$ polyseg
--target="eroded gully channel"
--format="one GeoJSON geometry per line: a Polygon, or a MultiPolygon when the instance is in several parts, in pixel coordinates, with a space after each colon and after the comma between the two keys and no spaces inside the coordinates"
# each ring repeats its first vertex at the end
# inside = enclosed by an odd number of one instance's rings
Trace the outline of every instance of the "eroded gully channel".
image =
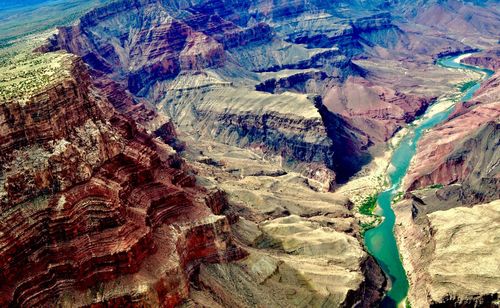
{"type": "MultiPolygon", "coordinates": [[[[394,151],[391,158],[391,166],[387,176],[390,183],[391,187],[378,195],[377,202],[380,209],[377,214],[384,217],[383,222],[375,228],[368,230],[365,234],[365,244],[370,254],[372,254],[390,280],[390,288],[387,293],[382,302],[380,307],[396,307],[404,304],[409,288],[409,283],[401,261],[394,233],[395,215],[391,207],[391,202],[395,194],[399,189],[411,161],[416,152],[416,147],[419,140],[426,130],[433,127],[447,119],[450,114],[453,110],[454,105],[444,111],[437,113],[431,115],[427,113],[423,115],[423,120],[418,122],[415,126],[411,127],[408,132],[403,138],[394,151]]],[[[471,99],[474,94],[479,88],[482,82],[491,76],[493,72],[489,70],[461,64],[456,59],[461,56],[445,57],[438,60],[437,64],[446,68],[469,70],[481,73],[485,77],[476,81],[469,89],[464,89],[461,97],[461,101],[466,101],[471,99]]]]}

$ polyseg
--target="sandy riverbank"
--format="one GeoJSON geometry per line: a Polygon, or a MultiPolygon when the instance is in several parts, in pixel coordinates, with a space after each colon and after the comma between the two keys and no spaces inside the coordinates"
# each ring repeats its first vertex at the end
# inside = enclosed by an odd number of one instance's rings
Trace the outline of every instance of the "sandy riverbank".
{"type": "MultiPolygon", "coordinates": [[[[387,178],[387,173],[393,152],[403,138],[411,131],[411,126],[417,126],[429,118],[439,113],[454,107],[458,99],[462,94],[457,86],[455,91],[443,95],[437,99],[435,103],[430,106],[424,116],[405,126],[383,145],[379,145],[372,149],[373,160],[347,183],[339,188],[336,192],[350,199],[357,208],[368,197],[390,187],[387,178]]],[[[480,78],[479,73],[466,71],[462,82],[466,82],[472,80],[476,80],[480,78]]],[[[453,61],[457,62],[471,55],[472,54],[464,54],[453,61]]],[[[358,218],[366,217],[360,214],[358,218]]]]}

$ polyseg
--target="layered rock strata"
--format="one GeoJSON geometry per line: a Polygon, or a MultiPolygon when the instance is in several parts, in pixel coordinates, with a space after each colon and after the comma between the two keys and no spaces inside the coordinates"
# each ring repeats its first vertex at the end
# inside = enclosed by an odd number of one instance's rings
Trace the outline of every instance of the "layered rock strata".
{"type": "Polygon", "coordinates": [[[426,134],[419,143],[416,155],[405,179],[406,187],[409,191],[435,184],[448,185],[456,183],[461,184],[464,190],[464,197],[460,198],[465,203],[483,202],[500,198],[498,176],[500,172],[499,165],[500,156],[499,148],[500,140],[499,129],[500,107],[498,99],[498,74],[494,74],[478,91],[472,101],[459,104],[448,120],[426,134]]]}
{"type": "Polygon", "coordinates": [[[231,228],[236,239],[250,254],[247,258],[219,266],[214,264],[200,267],[198,282],[199,289],[191,294],[186,307],[216,303],[223,307],[250,307],[258,305],[273,307],[287,306],[306,307],[358,305],[364,307],[374,305],[380,300],[385,280],[374,260],[362,249],[359,226],[351,211],[353,205],[340,195],[318,192],[321,183],[294,172],[287,172],[279,165],[279,158],[273,159],[249,150],[205,140],[194,143],[187,151],[188,159],[192,161],[201,182],[208,187],[218,187],[225,190],[228,204],[221,211],[233,221],[231,228]]]}
{"type": "MultiPolygon", "coordinates": [[[[494,256],[498,253],[497,245],[492,245],[491,240],[498,237],[498,223],[500,191],[500,150],[499,119],[500,113],[498,83],[500,74],[496,73],[489,80],[485,81],[470,101],[459,103],[446,121],[427,132],[417,146],[417,153],[405,179],[407,200],[398,203],[394,206],[397,217],[396,232],[402,257],[411,284],[409,299],[414,307],[442,306],[471,306],[492,307],[498,304],[499,295],[497,270],[500,265],[494,256]]],[[[471,60],[463,60],[467,63],[477,64],[482,55],[478,54],[471,60]]],[[[486,58],[485,63],[494,63],[486,58]]]]}
{"type": "MultiPolygon", "coordinates": [[[[92,69],[92,91],[108,102],[125,117],[112,113],[109,130],[120,136],[93,142],[107,149],[115,140],[121,146],[111,155],[91,164],[87,181],[72,178],[62,191],[50,176],[34,182],[20,196],[41,185],[34,195],[58,195],[84,184],[104,182],[117,197],[113,201],[124,214],[109,223],[112,229],[132,221],[148,236],[143,245],[148,253],[141,257],[131,248],[130,259],[138,260],[129,271],[103,269],[115,276],[97,275],[93,287],[78,285],[80,278],[69,277],[57,295],[60,303],[82,307],[89,304],[174,306],[186,298],[185,305],[236,306],[374,306],[380,299],[385,280],[378,268],[360,245],[360,227],[349,202],[331,194],[321,193],[345,181],[371,159],[368,148],[389,138],[404,125],[422,113],[435,95],[450,87],[437,85],[433,78],[448,78],[452,73],[430,68],[436,56],[472,48],[422,24],[414,28],[389,12],[387,2],[343,1],[333,3],[322,1],[180,1],[120,0],[89,12],[75,26],[62,28],[42,51],[64,50],[80,56],[92,69]],[[182,160],[164,143],[150,137],[149,133],[160,138],[196,163],[197,183],[216,191],[207,195],[194,182],[182,160]],[[230,230],[235,234],[236,241],[248,251],[248,257],[232,263],[217,262],[235,259],[244,254],[233,245],[230,230]],[[430,90],[421,86],[424,79],[432,79],[430,90]],[[403,61],[408,64],[404,69],[390,66],[403,61]],[[174,124],[178,126],[181,135],[175,135],[174,124]],[[372,67],[359,65],[363,63],[375,63],[372,67]]],[[[473,167],[455,177],[475,190],[479,184],[497,185],[484,163],[496,154],[476,155],[494,145],[488,136],[496,136],[488,125],[480,129],[481,136],[468,142],[464,148],[473,149],[466,159],[473,167]]],[[[25,295],[12,295],[13,300],[29,304],[30,293],[19,288],[25,295]]],[[[473,194],[474,202],[489,200],[492,194],[473,194]]],[[[492,33],[487,21],[478,33],[492,33]]],[[[73,145],[75,137],[70,132],[66,139],[73,145]]],[[[106,264],[118,262],[101,257],[106,264]]],[[[416,6],[403,0],[401,6],[416,6]]],[[[9,193],[15,195],[16,186],[9,193]]]]}
{"type": "Polygon", "coordinates": [[[2,146],[0,186],[1,223],[0,228],[0,282],[3,286],[0,295],[0,306],[33,306],[59,304],[64,306],[117,305],[127,302],[166,306],[175,305],[188,296],[190,278],[202,262],[218,262],[236,259],[245,254],[232,243],[228,221],[225,217],[213,215],[205,202],[205,191],[195,186],[195,180],[184,162],[171,147],[151,137],[132,120],[115,111],[102,93],[92,85],[83,61],[68,56],[70,77],[36,95],[22,105],[15,101],[2,102],[0,120],[2,146]]]}
{"type": "Polygon", "coordinates": [[[499,253],[498,245],[492,245],[491,241],[499,237],[499,228],[500,202],[496,200],[490,203],[477,205],[472,208],[462,207],[457,207],[447,210],[443,210],[439,201],[432,197],[426,197],[419,194],[419,198],[399,203],[395,206],[397,218],[396,231],[399,240],[399,246],[411,285],[409,297],[412,307],[472,306],[491,307],[497,305],[500,291],[498,287],[499,276],[498,271],[499,262],[495,256],[499,253]]]}
{"type": "MultiPolygon", "coordinates": [[[[198,127],[189,132],[233,145],[265,147],[272,154],[283,152],[283,161],[290,161],[292,166],[308,163],[325,165],[341,184],[370,160],[368,146],[385,141],[406,123],[425,110],[433,97],[406,94],[371,83],[368,72],[352,62],[352,57],[365,53],[378,57],[396,52],[409,57],[414,51],[408,36],[394,21],[395,17],[387,12],[375,13],[377,4],[361,10],[362,4],[349,4],[361,9],[352,22],[348,22],[339,8],[314,1],[310,5],[318,8],[317,12],[301,3],[278,2],[264,5],[243,1],[217,1],[213,3],[202,1],[195,3],[122,0],[102,7],[85,15],[76,26],[62,28],[43,50],[63,49],[80,56],[97,71],[103,73],[135,94],[164,109],[175,124],[183,127],[183,123],[172,110],[187,107],[179,105],[178,101],[188,100],[196,112],[191,112],[189,122],[217,123],[204,131],[198,127]],[[247,132],[248,122],[230,111],[216,111],[222,119],[209,119],[200,107],[216,93],[231,105],[230,98],[240,92],[259,98],[263,95],[248,90],[256,86],[257,90],[280,94],[294,92],[321,96],[330,114],[321,111],[323,127],[318,129],[330,132],[318,141],[292,141],[296,149],[291,149],[289,138],[273,131],[287,131],[289,123],[279,118],[295,112],[280,110],[281,115],[271,113],[272,107],[261,109],[260,105],[247,109],[245,117],[256,123],[251,132],[247,132]],[[298,72],[285,78],[266,78],[274,73],[278,76],[286,71],[298,72]],[[325,143],[333,144],[326,150],[320,150],[320,157],[311,157],[310,153],[324,147],[325,143]],[[273,119],[273,130],[266,130],[268,119],[273,119]],[[351,94],[359,90],[364,94],[359,97],[351,94]],[[360,106],[359,101],[367,99],[367,106],[360,106]],[[337,144],[348,144],[347,151],[337,144]],[[297,23],[298,27],[290,28],[289,23],[297,23]],[[299,21],[306,15],[309,22],[299,21]],[[183,84],[183,91],[179,91],[179,84],[183,84]],[[303,70],[319,70],[313,73],[303,70]],[[399,44],[401,38],[407,43],[399,44]],[[321,34],[316,33],[316,28],[321,30],[321,34]]],[[[458,50],[464,46],[434,38],[431,45],[458,50]]],[[[298,118],[297,128],[304,131],[312,126],[298,118]]],[[[293,106],[303,103],[288,95],[293,106]]],[[[282,100],[280,96],[268,96],[273,100],[282,100]]]]}
{"type": "Polygon", "coordinates": [[[500,49],[496,48],[494,49],[490,49],[479,53],[473,54],[461,60],[462,63],[471,65],[479,67],[487,68],[491,70],[496,71],[500,69],[500,49]]]}

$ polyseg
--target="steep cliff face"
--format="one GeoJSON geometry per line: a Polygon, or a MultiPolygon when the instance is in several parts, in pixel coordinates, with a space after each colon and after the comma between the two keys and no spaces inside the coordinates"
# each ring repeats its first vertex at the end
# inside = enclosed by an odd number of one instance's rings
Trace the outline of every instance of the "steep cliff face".
{"type": "MultiPolygon", "coordinates": [[[[378,45],[386,48],[395,46],[399,38],[404,35],[400,28],[394,24],[390,13],[379,13],[361,17],[351,22],[343,24],[341,30],[335,29],[327,29],[327,31],[319,31],[315,32],[313,27],[307,29],[301,33],[292,33],[291,36],[295,43],[306,44],[310,47],[325,48],[325,47],[338,46],[344,54],[351,55],[360,55],[365,49],[378,45]]],[[[316,23],[324,23],[324,27],[329,27],[326,22],[320,19],[316,23]]]]}
{"type": "Polygon", "coordinates": [[[500,140],[498,119],[500,115],[500,106],[498,100],[498,72],[479,89],[472,100],[478,103],[463,103],[458,106],[447,122],[435,128],[426,134],[419,143],[416,155],[405,180],[407,190],[419,189],[434,184],[448,185],[457,183],[462,185],[465,196],[461,198],[464,203],[484,202],[500,198],[498,176],[500,172],[498,165],[500,154],[498,148],[500,140]]]}
{"type": "Polygon", "coordinates": [[[500,68],[500,49],[494,48],[495,49],[490,49],[482,52],[471,55],[461,60],[462,63],[471,65],[490,69],[497,72],[500,68]]]}
{"type": "Polygon", "coordinates": [[[499,228],[498,221],[500,213],[500,204],[498,200],[489,203],[477,205],[471,208],[448,204],[451,209],[445,210],[447,201],[439,198],[433,197],[433,193],[418,193],[418,198],[399,203],[394,206],[397,216],[396,232],[402,257],[412,285],[408,296],[412,307],[475,306],[494,307],[499,297],[498,282],[499,276],[495,268],[498,263],[494,256],[499,253],[497,245],[491,245],[491,239],[499,236],[499,228]]]}
{"type": "MultiPolygon", "coordinates": [[[[470,306],[494,306],[498,298],[498,276],[492,268],[496,267],[498,262],[489,258],[498,253],[496,246],[489,243],[490,239],[498,236],[498,227],[500,179],[500,126],[498,121],[500,117],[499,92],[499,72],[485,82],[470,101],[459,103],[445,122],[427,132],[417,146],[417,152],[405,178],[406,200],[394,206],[397,217],[396,232],[402,257],[411,285],[409,299],[414,307],[470,306]]],[[[487,59],[485,63],[493,63],[482,54],[476,54],[472,60],[462,61],[473,65],[479,59],[487,59]]]]}
{"type": "Polygon", "coordinates": [[[415,21],[420,24],[430,26],[441,31],[445,31],[451,35],[459,35],[472,40],[472,36],[476,35],[476,41],[490,37],[496,37],[500,34],[497,26],[498,14],[498,10],[492,1],[487,5],[472,5],[466,1],[448,0],[446,1],[417,1],[414,11],[415,15],[415,21]]]}
{"type": "Polygon", "coordinates": [[[201,139],[208,138],[217,142],[251,148],[269,155],[280,155],[283,166],[314,176],[314,171],[330,174],[329,183],[325,183],[328,190],[335,186],[335,179],[344,181],[364,164],[363,159],[369,160],[368,154],[363,154],[371,142],[363,133],[352,126],[342,117],[332,113],[324,106],[320,97],[288,92],[276,95],[243,89],[236,89],[227,85],[220,85],[192,86],[193,80],[179,79],[172,83],[158,106],[173,119],[182,131],[192,134],[201,139]],[[290,102],[294,104],[294,109],[287,109],[290,102]]]}
{"type": "Polygon", "coordinates": [[[102,135],[94,136],[85,135],[82,131],[82,146],[86,146],[80,153],[67,142],[68,138],[72,135],[80,133],[79,128],[87,126],[91,129],[100,130],[96,123],[102,123],[106,117],[110,117],[112,113],[110,108],[102,103],[88,91],[90,84],[89,75],[79,73],[86,70],[82,61],[72,60],[76,62],[71,69],[74,78],[67,79],[34,96],[26,103],[20,103],[16,100],[9,102],[2,103],[1,129],[2,151],[1,162],[5,169],[2,204],[19,203],[38,196],[45,192],[56,192],[67,188],[79,182],[89,179],[95,165],[117,154],[120,149],[119,144],[112,142],[114,134],[110,128],[103,125],[102,135]],[[73,155],[80,155],[73,164],[68,165],[62,160],[73,155]],[[92,147],[104,139],[109,141],[109,148],[92,147]],[[39,152],[39,155],[23,152],[24,147],[30,147],[39,152]],[[16,173],[17,166],[25,166],[25,172],[16,173]],[[40,161],[31,169],[30,162],[34,163],[40,161]],[[85,159],[86,152],[93,153],[85,159]],[[66,168],[72,168],[64,175],[66,168]]]}
{"type": "Polygon", "coordinates": [[[67,28],[61,28],[59,34],[46,49],[63,48],[70,52],[80,56],[88,63],[96,69],[109,73],[113,72],[120,78],[124,78],[128,83],[128,87],[134,94],[156,80],[168,78],[176,75],[182,70],[189,70],[222,65],[224,58],[223,46],[212,38],[194,30],[183,22],[172,18],[157,2],[146,3],[136,3],[132,1],[122,1],[113,3],[102,9],[97,9],[84,16],[78,25],[67,28]],[[98,37],[86,33],[99,33],[98,37]],[[139,21],[148,19],[146,24],[139,21]],[[113,30],[108,33],[108,28],[113,30]]]}
{"type": "MultiPolygon", "coordinates": [[[[382,296],[385,280],[379,268],[363,249],[358,218],[352,213],[352,203],[330,193],[371,159],[370,146],[382,143],[424,111],[435,96],[450,86],[437,86],[453,74],[434,67],[432,62],[437,55],[472,49],[461,41],[447,36],[423,22],[417,26],[403,18],[421,2],[399,1],[412,8],[398,11],[385,1],[283,1],[203,0],[189,1],[119,0],[87,13],[74,26],[62,28],[40,51],[62,50],[75,54],[91,67],[90,76],[77,74],[24,105],[11,102],[2,107],[0,140],[6,152],[0,195],[5,224],[0,247],[0,260],[7,270],[0,277],[9,287],[2,293],[0,303],[29,306],[53,302],[71,306],[129,305],[172,306],[176,304],[222,306],[375,306],[382,296]],[[181,150],[195,168],[191,170],[174,150],[181,150]],[[232,243],[234,235],[247,254],[232,243]],[[22,241],[11,240],[22,233],[22,241]]],[[[448,136],[439,147],[439,156],[424,150],[417,161],[426,162],[413,167],[408,183],[413,188],[447,180],[446,184],[462,182],[462,190],[439,190],[436,199],[450,201],[452,196],[467,194],[476,203],[496,198],[498,187],[497,164],[498,130],[496,101],[477,105],[464,104],[449,121],[460,130],[445,128],[429,136],[448,136]],[[473,127],[474,134],[462,134],[473,127]]],[[[86,71],[79,61],[75,72],[86,71]]],[[[480,26],[480,33],[491,33],[486,27],[480,26]]],[[[484,97],[494,97],[487,90],[484,97]]]]}
{"type": "Polygon", "coordinates": [[[351,125],[364,132],[368,135],[373,143],[379,143],[387,141],[390,137],[407,123],[413,121],[415,117],[423,113],[431,102],[432,98],[421,97],[414,95],[408,95],[381,85],[377,85],[361,77],[350,77],[345,83],[328,88],[324,98],[325,104],[330,111],[341,115],[347,119],[351,125]]]}
{"type": "MultiPolygon", "coordinates": [[[[187,306],[210,305],[226,307],[277,306],[349,306],[357,302],[364,307],[375,305],[380,299],[384,284],[384,278],[379,268],[363,250],[359,235],[359,226],[351,211],[352,205],[344,198],[333,193],[318,192],[321,183],[294,172],[286,172],[281,165],[279,159],[243,148],[225,145],[203,138],[192,144],[186,153],[206,185],[219,187],[226,192],[228,204],[222,207],[222,212],[230,217],[233,234],[249,254],[247,258],[222,265],[213,264],[201,266],[198,278],[199,290],[192,292],[187,306]]],[[[213,196],[218,199],[219,193],[213,196]]]]}
{"type": "Polygon", "coordinates": [[[133,293],[133,301],[168,306],[178,303],[188,296],[189,278],[201,262],[217,262],[234,259],[244,254],[232,244],[228,221],[222,216],[214,216],[204,202],[205,190],[195,187],[195,181],[184,162],[171,147],[150,137],[130,119],[116,112],[101,92],[91,84],[85,65],[79,60],[69,57],[71,78],[67,78],[21,104],[15,101],[3,102],[1,106],[0,138],[2,142],[0,189],[1,222],[0,227],[0,281],[3,286],[0,296],[0,305],[29,306],[46,305],[50,303],[65,305],[117,304],[129,301],[133,293]],[[114,283],[122,287],[106,288],[114,283]],[[145,276],[150,277],[146,280],[133,278],[145,276]],[[172,272],[178,273],[172,278],[172,272]]]}
{"type": "MultiPolygon", "coordinates": [[[[198,1],[193,3],[121,0],[102,7],[85,15],[76,26],[61,29],[43,50],[63,49],[80,56],[98,72],[127,88],[133,94],[159,106],[181,127],[187,122],[178,118],[177,109],[187,110],[187,104],[177,102],[187,100],[197,112],[190,112],[189,121],[211,124],[206,127],[195,127],[189,132],[221,142],[242,146],[255,146],[262,142],[269,152],[284,154],[283,160],[297,160],[293,163],[322,163],[343,182],[355,173],[370,159],[367,148],[371,145],[385,141],[406,123],[425,110],[432,97],[407,94],[392,90],[393,85],[379,87],[371,81],[373,75],[352,62],[353,56],[387,57],[391,55],[410,57],[416,48],[411,42],[419,40],[436,47],[436,51],[448,48],[456,50],[464,46],[449,40],[432,39],[422,34],[406,34],[395,21],[395,17],[378,4],[344,3],[340,6],[314,1],[310,2],[224,1],[198,1]],[[291,149],[289,138],[275,132],[287,130],[287,120],[272,121],[273,130],[265,130],[269,118],[282,118],[259,103],[253,108],[246,107],[245,117],[258,124],[248,133],[244,120],[228,110],[213,112],[207,109],[204,113],[204,99],[210,99],[216,91],[229,105],[231,95],[245,99],[247,106],[254,102],[236,93],[245,93],[259,98],[263,95],[247,90],[256,86],[257,90],[278,94],[290,91],[321,96],[330,113],[331,124],[323,118],[323,131],[329,131],[324,140],[303,143],[292,137],[295,149],[291,149]],[[362,96],[350,95],[361,87],[362,96]],[[320,148],[319,157],[310,156],[320,148]],[[344,150],[339,144],[348,144],[348,150],[344,150]],[[185,83],[182,92],[178,90],[180,83],[185,83]],[[217,113],[219,119],[208,119],[217,113]],[[349,161],[340,161],[347,156],[349,161]]],[[[304,122],[299,124],[304,129],[312,126],[304,122]]],[[[110,85],[102,85],[112,91],[110,85]]],[[[290,104],[302,104],[298,100],[290,104]]],[[[273,100],[282,99],[277,95],[273,100]]]]}
{"type": "MultiPolygon", "coordinates": [[[[245,160],[245,150],[237,149],[237,163],[221,168],[216,158],[203,161],[215,163],[196,167],[201,182],[211,181],[214,172],[219,183],[228,193],[217,190],[210,193],[197,186],[189,168],[172,148],[148,134],[145,128],[149,123],[145,106],[133,101],[119,86],[104,79],[92,80],[80,60],[70,57],[74,62],[71,77],[54,86],[59,91],[44,102],[55,115],[65,114],[68,125],[61,131],[56,127],[58,118],[30,122],[40,99],[37,95],[23,105],[5,101],[2,111],[18,108],[16,121],[24,121],[24,127],[40,134],[15,134],[11,113],[2,113],[2,140],[15,140],[5,143],[5,151],[12,154],[2,157],[1,182],[0,266],[4,269],[0,275],[0,282],[5,286],[0,293],[0,304],[25,307],[50,305],[73,306],[120,306],[125,305],[173,307],[185,301],[195,301],[198,292],[227,306],[246,295],[237,305],[251,305],[249,293],[225,285],[239,278],[224,273],[232,269],[237,273],[249,267],[258,272],[278,267],[290,284],[267,272],[258,275],[269,275],[271,283],[264,288],[253,279],[244,282],[255,297],[272,287],[274,291],[293,290],[312,298],[307,303],[346,305],[362,300],[368,306],[381,298],[384,279],[379,269],[363,250],[358,237],[359,231],[348,205],[329,194],[316,192],[302,175],[270,170],[280,168],[280,164],[259,160],[261,165],[252,160],[245,160]],[[271,214],[268,210],[251,209],[256,204],[250,201],[240,213],[248,219],[247,225],[238,217],[240,189],[251,189],[245,181],[234,180],[234,171],[243,167],[258,177],[270,177],[273,190],[270,206],[290,208],[293,216],[267,224],[263,219],[271,214]],[[253,250],[251,257],[229,264],[247,254],[232,241],[235,231],[248,249],[253,250]],[[266,225],[266,235],[254,243],[247,242],[248,237],[259,236],[255,225],[266,225]],[[294,244],[295,224],[305,232],[299,243],[294,244]],[[297,192],[302,196],[307,194],[310,203],[304,206],[297,202],[297,192]],[[283,242],[288,249],[284,252],[268,242],[283,242]],[[304,279],[314,279],[313,286],[303,285],[304,279]],[[338,283],[324,283],[332,277],[339,279],[338,283]],[[220,267],[204,266],[218,263],[229,263],[220,267]],[[279,257],[270,256],[269,248],[275,250],[279,257]],[[321,257],[315,257],[315,251],[325,252],[321,257]],[[196,285],[198,290],[191,290],[190,284],[196,285]],[[223,187],[234,182],[234,188],[223,187]]],[[[161,125],[162,139],[176,138],[170,124],[161,125]]],[[[292,131],[304,123],[292,118],[287,126],[292,131]]],[[[269,116],[267,124],[272,132],[275,128],[273,122],[282,119],[269,116]]],[[[331,179],[316,170],[311,177],[331,179]]],[[[297,303],[298,295],[286,298],[287,303],[297,303]]],[[[266,297],[259,303],[278,304],[266,297]]],[[[317,110],[305,96],[309,110],[317,110]]],[[[315,123],[319,117],[301,121],[315,123]]]]}

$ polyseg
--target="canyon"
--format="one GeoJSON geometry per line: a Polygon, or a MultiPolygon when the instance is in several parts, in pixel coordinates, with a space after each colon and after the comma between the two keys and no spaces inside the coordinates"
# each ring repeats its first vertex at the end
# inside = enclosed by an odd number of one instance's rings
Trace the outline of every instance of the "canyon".
{"type": "MultiPolygon", "coordinates": [[[[497,247],[483,242],[479,239],[492,239],[498,237],[499,161],[499,154],[498,120],[500,115],[498,105],[498,73],[483,69],[485,75],[493,75],[486,81],[465,90],[464,102],[459,103],[444,122],[430,130],[418,144],[418,152],[405,178],[408,192],[408,200],[401,201],[394,206],[399,221],[395,231],[399,235],[402,257],[414,287],[409,292],[410,300],[419,307],[441,303],[463,305],[494,305],[498,298],[497,275],[494,267],[484,266],[497,263],[488,257],[498,254],[497,247]],[[447,137],[437,139],[436,134],[447,137]],[[429,140],[433,140],[433,145],[429,145],[429,140]]],[[[479,58],[488,67],[494,68],[496,64],[487,57],[494,51],[489,51],[462,58],[461,63],[476,64],[479,58]]]]}
{"type": "Polygon", "coordinates": [[[441,306],[493,306],[498,303],[498,211],[500,168],[498,41],[500,14],[493,1],[335,1],[204,1],[119,0],[74,5],[67,12],[69,19],[80,5],[81,13],[69,24],[58,24],[55,31],[22,34],[27,41],[7,41],[0,51],[0,285],[0,306],[133,307],[370,307],[387,304],[385,294],[394,286],[394,279],[369,251],[364,240],[368,230],[382,221],[377,212],[366,214],[362,209],[368,199],[394,183],[387,183],[390,159],[399,139],[436,107],[450,111],[442,123],[425,131],[394,203],[395,237],[410,287],[403,299],[414,307],[441,306]],[[484,68],[482,72],[463,68],[451,69],[438,64],[441,58],[471,52],[461,63],[484,68]],[[464,92],[472,94],[458,102],[464,92]]]}

